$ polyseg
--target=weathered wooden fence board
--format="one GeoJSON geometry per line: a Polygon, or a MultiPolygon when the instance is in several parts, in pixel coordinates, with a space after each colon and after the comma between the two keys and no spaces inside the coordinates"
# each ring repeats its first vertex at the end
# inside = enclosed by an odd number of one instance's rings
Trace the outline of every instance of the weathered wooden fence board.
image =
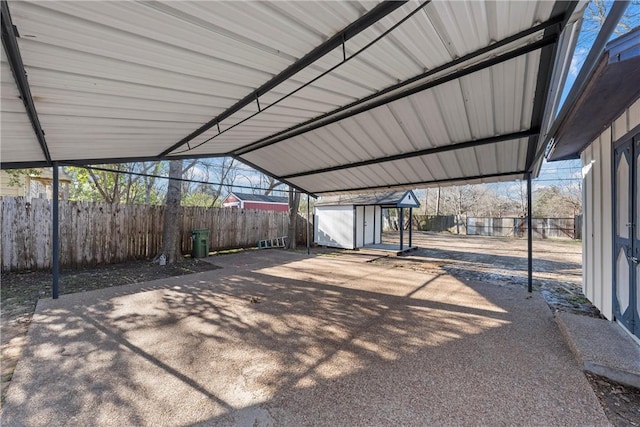
{"type": "MultiPolygon", "coordinates": [[[[131,205],[113,205],[105,203],[91,203],[67,201],[60,201],[60,259],[62,267],[73,268],[153,258],[161,248],[164,211],[163,206],[131,205]]],[[[2,271],[45,269],[51,268],[51,234],[52,222],[51,201],[33,198],[29,203],[25,198],[0,197],[0,223],[2,235],[0,242],[0,258],[2,271]]],[[[209,242],[209,251],[256,246],[258,240],[287,236],[289,218],[287,213],[280,212],[221,208],[183,207],[181,218],[182,249],[185,254],[192,251],[192,230],[206,228],[210,229],[209,242]]],[[[304,244],[306,237],[306,220],[298,215],[298,242],[304,244]]]]}

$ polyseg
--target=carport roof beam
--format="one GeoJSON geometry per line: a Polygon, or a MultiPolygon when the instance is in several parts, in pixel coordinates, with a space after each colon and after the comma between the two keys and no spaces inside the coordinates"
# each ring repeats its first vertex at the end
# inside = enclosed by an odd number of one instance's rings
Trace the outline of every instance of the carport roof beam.
{"type": "Polygon", "coordinates": [[[254,102],[263,95],[330,52],[403,5],[407,0],[400,1],[384,1],[323,43],[311,51],[270,80],[223,112],[169,148],[159,154],[159,158],[165,156],[184,145],[196,137],[207,131],[246,106],[254,102]]]}
{"type": "Polygon", "coordinates": [[[300,187],[288,181],[284,178],[274,175],[266,170],[243,158],[236,156],[230,156],[248,166],[256,170],[265,175],[273,178],[277,180],[302,193],[308,194],[317,199],[317,194],[311,193],[307,190],[300,187]]]}
{"type": "Polygon", "coordinates": [[[1,38],[13,76],[26,110],[28,116],[46,161],[46,166],[51,166],[51,158],[44,134],[38,116],[29,85],[24,65],[17,41],[17,36],[18,30],[13,24],[10,13],[8,4],[6,0],[1,0],[1,21],[2,31],[1,38]]]}
{"type": "MultiPolygon", "coordinates": [[[[531,122],[530,126],[538,128],[542,126],[543,119],[549,96],[554,64],[555,59],[557,55],[558,43],[542,48],[539,66],[531,122]]],[[[526,161],[526,168],[529,172],[537,158],[536,153],[539,142],[540,134],[529,136],[526,161]]],[[[563,29],[577,5],[577,1],[564,3],[556,3],[554,7],[558,16],[564,16],[561,25],[563,29]]],[[[547,28],[544,34],[547,35],[553,33],[553,28],[547,28]]]]}
{"type": "Polygon", "coordinates": [[[455,144],[439,146],[421,150],[405,153],[384,157],[319,169],[282,176],[283,179],[289,179],[329,172],[370,165],[428,155],[481,146],[506,141],[530,137],[539,133],[539,129],[536,128],[524,131],[463,142],[455,144]]]}
{"type": "MultiPolygon", "coordinates": [[[[513,171],[509,172],[463,177],[449,178],[436,180],[411,182],[394,184],[395,185],[384,185],[371,187],[349,188],[346,190],[336,190],[320,191],[316,194],[331,193],[336,193],[348,191],[351,192],[356,192],[360,191],[389,189],[407,187],[416,187],[422,185],[445,184],[452,184],[457,182],[478,180],[490,178],[496,178],[514,176],[525,175],[527,171],[513,171]]],[[[519,178],[514,178],[514,180],[521,179],[519,178]]]]}
{"type": "Polygon", "coordinates": [[[356,101],[314,118],[235,150],[235,154],[242,155],[282,141],[374,108],[427,89],[474,72],[522,55],[557,42],[557,38],[561,29],[559,25],[565,20],[564,14],[552,18],[544,22],[459,58],[389,87],[356,101]],[[404,92],[400,92],[390,97],[381,99],[385,94],[392,92],[441,72],[451,69],[468,61],[543,30],[549,30],[550,35],[534,43],[496,57],[429,82],[424,83],[404,92]],[[355,108],[370,101],[374,101],[359,108],[355,108]]]}

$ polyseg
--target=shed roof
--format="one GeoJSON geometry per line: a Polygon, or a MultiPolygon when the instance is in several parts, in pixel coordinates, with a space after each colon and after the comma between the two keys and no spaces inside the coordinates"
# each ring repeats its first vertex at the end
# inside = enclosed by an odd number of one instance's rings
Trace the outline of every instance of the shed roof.
{"type": "Polygon", "coordinates": [[[391,192],[362,194],[347,194],[321,197],[315,204],[315,206],[345,206],[354,205],[356,206],[371,205],[387,207],[397,207],[412,208],[419,207],[420,204],[413,191],[395,191],[391,192]]]}
{"type": "Polygon", "coordinates": [[[288,197],[277,196],[256,194],[247,193],[231,192],[228,197],[231,195],[235,196],[239,200],[247,202],[273,203],[282,204],[288,204],[288,197]]]}
{"type": "MultiPolygon", "coordinates": [[[[548,160],[553,161],[577,158],[584,149],[616,118],[640,98],[640,26],[630,32],[608,43],[598,60],[594,70],[578,96],[577,100],[551,136],[552,144],[547,155],[548,160]]],[[[636,114],[640,114],[640,109],[635,109],[636,114]]]]}
{"type": "Polygon", "coordinates": [[[555,98],[548,92],[561,78],[568,62],[571,37],[560,34],[567,23],[573,30],[581,12],[574,2],[535,0],[519,2],[469,1],[379,2],[375,1],[121,2],[74,2],[54,1],[2,1],[2,168],[66,163],[96,163],[230,155],[306,192],[316,194],[379,188],[516,179],[539,167],[542,145],[538,137],[546,108],[555,98]]]}

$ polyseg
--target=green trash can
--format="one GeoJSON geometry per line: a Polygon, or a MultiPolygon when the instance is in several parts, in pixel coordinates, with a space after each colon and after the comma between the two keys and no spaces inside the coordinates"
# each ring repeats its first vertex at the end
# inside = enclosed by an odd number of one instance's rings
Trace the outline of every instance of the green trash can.
{"type": "Polygon", "coordinates": [[[193,246],[192,253],[192,258],[200,258],[207,257],[209,252],[209,229],[196,229],[192,231],[193,246]]]}

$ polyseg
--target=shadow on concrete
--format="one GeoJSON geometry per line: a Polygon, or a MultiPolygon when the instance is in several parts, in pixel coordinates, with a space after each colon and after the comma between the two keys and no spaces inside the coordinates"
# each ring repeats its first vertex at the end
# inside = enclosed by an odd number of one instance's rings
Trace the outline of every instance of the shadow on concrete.
{"type": "Polygon", "coordinates": [[[225,269],[146,284],[114,288],[43,302],[34,318],[25,354],[16,371],[2,416],[5,425],[252,425],[545,424],[607,424],[596,398],[563,341],[544,301],[520,291],[458,280],[444,271],[428,274],[327,258],[273,253],[261,259],[229,258],[225,269]]]}

